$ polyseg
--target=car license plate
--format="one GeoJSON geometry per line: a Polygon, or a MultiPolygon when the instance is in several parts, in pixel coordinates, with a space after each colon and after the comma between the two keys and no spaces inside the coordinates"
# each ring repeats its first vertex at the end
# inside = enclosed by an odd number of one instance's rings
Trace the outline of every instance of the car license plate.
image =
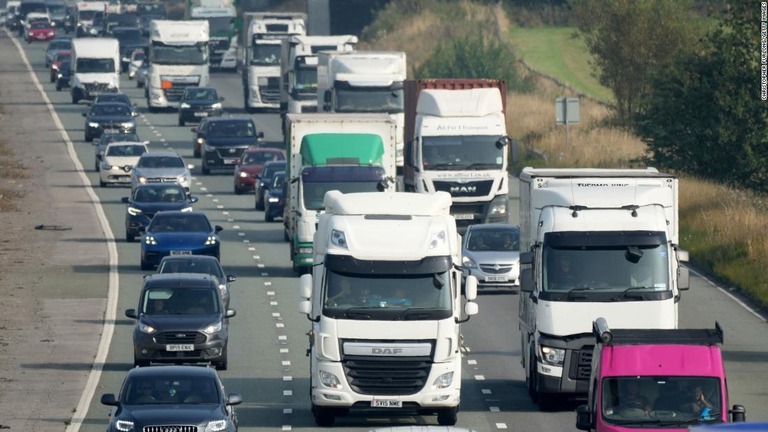
{"type": "Polygon", "coordinates": [[[166,346],[166,351],[172,352],[185,351],[193,351],[194,349],[194,345],[192,344],[169,344],[167,345],[166,346]]]}
{"type": "Polygon", "coordinates": [[[105,134],[117,134],[122,132],[116,129],[106,129],[102,132],[105,134]]]}
{"type": "Polygon", "coordinates": [[[486,282],[505,282],[507,281],[507,277],[505,276],[486,276],[485,279],[486,282]]]}
{"type": "Polygon", "coordinates": [[[194,115],[196,117],[207,117],[208,115],[208,113],[206,112],[195,112],[194,115]]]}
{"type": "Polygon", "coordinates": [[[453,214],[453,217],[457,220],[470,220],[474,218],[474,214],[470,213],[456,213],[458,214],[453,214]]]}
{"type": "Polygon", "coordinates": [[[191,251],[173,251],[173,249],[170,253],[170,255],[190,255],[192,254],[191,251]]]}
{"type": "Polygon", "coordinates": [[[237,159],[226,159],[225,158],[224,163],[229,165],[234,164],[239,160],[237,159]]]}
{"type": "Polygon", "coordinates": [[[402,408],[402,401],[398,400],[390,399],[371,399],[371,407],[378,408],[402,408]]]}

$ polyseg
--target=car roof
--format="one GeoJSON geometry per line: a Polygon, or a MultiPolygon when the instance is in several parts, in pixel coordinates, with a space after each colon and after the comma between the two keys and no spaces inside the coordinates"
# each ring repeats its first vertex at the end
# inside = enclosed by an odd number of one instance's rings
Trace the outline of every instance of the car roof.
{"type": "Polygon", "coordinates": [[[151,151],[143,154],[142,157],[169,157],[167,156],[177,157],[181,158],[181,157],[177,152],[173,151],[158,150],[156,151],[151,151]]]}
{"type": "Polygon", "coordinates": [[[136,367],[130,370],[126,376],[126,378],[141,377],[161,377],[169,375],[184,375],[205,376],[209,376],[213,377],[217,376],[215,370],[207,366],[201,365],[155,365],[157,366],[143,367],[136,367]]]}
{"type": "MultiPolygon", "coordinates": [[[[247,149],[246,152],[251,153],[277,153],[284,154],[284,150],[272,147],[258,147],[252,146],[247,149]]],[[[268,161],[271,162],[273,161],[268,161]]]]}
{"type": "Polygon", "coordinates": [[[142,146],[146,147],[146,144],[142,142],[126,141],[116,141],[108,143],[107,147],[126,146],[142,146]]]}
{"type": "Polygon", "coordinates": [[[285,160],[279,160],[277,161],[268,161],[264,164],[265,168],[266,166],[277,165],[284,165],[288,162],[285,160]]]}
{"type": "Polygon", "coordinates": [[[185,90],[211,90],[216,91],[216,89],[215,87],[207,86],[188,86],[190,87],[185,87],[185,90]]]}
{"type": "Polygon", "coordinates": [[[126,106],[126,104],[122,102],[113,101],[109,101],[107,102],[97,102],[92,104],[91,107],[98,106],[126,106]]]}
{"type": "Polygon", "coordinates": [[[480,230],[491,230],[508,229],[512,231],[519,231],[519,225],[500,223],[489,223],[487,224],[477,224],[471,225],[468,229],[473,231],[480,230]]]}
{"type": "Polygon", "coordinates": [[[208,274],[202,273],[154,273],[146,276],[145,275],[143,289],[152,288],[209,288],[218,289],[218,280],[208,274]]]}
{"type": "Polygon", "coordinates": [[[172,261],[176,260],[181,261],[189,261],[193,260],[202,261],[213,261],[220,262],[216,257],[207,255],[167,255],[162,258],[160,262],[167,261],[172,261]]]}
{"type": "Polygon", "coordinates": [[[226,122],[243,121],[253,122],[253,119],[249,117],[241,116],[233,116],[229,117],[223,117],[209,118],[208,122],[212,123],[217,122],[226,122]]]}

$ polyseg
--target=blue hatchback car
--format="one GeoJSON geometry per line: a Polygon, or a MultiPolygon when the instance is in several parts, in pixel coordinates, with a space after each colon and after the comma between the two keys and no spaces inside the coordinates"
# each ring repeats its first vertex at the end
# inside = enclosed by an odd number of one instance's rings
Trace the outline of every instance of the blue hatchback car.
{"type": "Polygon", "coordinates": [[[204,255],[213,256],[220,260],[220,241],[218,233],[224,229],[220,226],[212,226],[205,213],[198,211],[185,212],[181,211],[161,211],[156,214],[141,236],[141,254],[140,258],[142,270],[150,270],[157,266],[163,257],[171,255],[204,255]]]}
{"type": "Polygon", "coordinates": [[[286,175],[285,171],[276,172],[272,179],[272,183],[266,192],[265,201],[265,222],[273,222],[275,218],[282,218],[285,205],[285,179],[286,175]]]}
{"type": "Polygon", "coordinates": [[[197,197],[189,196],[182,185],[167,183],[151,183],[140,185],[136,188],[130,197],[123,197],[121,201],[127,204],[125,218],[125,237],[127,242],[133,242],[149,224],[155,214],[160,211],[167,211],[178,210],[188,212],[193,210],[191,205],[198,201],[197,197]]]}

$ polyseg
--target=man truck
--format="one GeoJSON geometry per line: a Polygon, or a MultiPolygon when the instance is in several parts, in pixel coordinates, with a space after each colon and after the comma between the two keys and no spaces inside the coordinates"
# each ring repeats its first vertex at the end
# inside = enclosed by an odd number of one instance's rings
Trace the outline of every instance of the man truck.
{"type": "Polygon", "coordinates": [[[461,390],[462,340],[459,326],[479,311],[476,302],[477,282],[474,276],[468,276],[463,287],[461,273],[461,243],[454,219],[450,216],[451,196],[444,191],[433,194],[391,193],[349,193],[330,191],[324,198],[326,213],[320,216],[315,242],[313,272],[300,277],[300,310],[312,322],[309,337],[311,411],[318,426],[331,426],[336,418],[356,409],[373,410],[394,415],[405,413],[436,414],[439,425],[456,424],[461,390]]]}
{"type": "Polygon", "coordinates": [[[362,51],[346,52],[334,51],[318,53],[317,84],[318,111],[337,113],[385,113],[393,117],[398,124],[397,157],[398,176],[402,176],[403,156],[404,95],[403,84],[406,78],[406,56],[405,52],[387,51],[362,51]]]}
{"type": "Polygon", "coordinates": [[[245,43],[246,48],[245,63],[242,76],[243,83],[244,107],[246,111],[251,112],[258,110],[278,110],[280,99],[280,76],[281,46],[282,40],[294,35],[306,35],[306,13],[268,13],[254,12],[244,14],[245,27],[247,36],[245,43]]]}
{"type": "Polygon", "coordinates": [[[723,331],[717,322],[714,329],[610,329],[605,318],[598,318],[593,324],[593,351],[588,403],[578,407],[576,427],[581,430],[601,432],[658,431],[688,431],[691,426],[745,421],[745,408],[736,404],[729,410],[728,389],[723,357],[719,345],[723,343],[723,331]]]}
{"type": "Polygon", "coordinates": [[[77,38],[72,40],[72,53],[71,98],[72,104],[78,104],[80,100],[93,100],[97,93],[115,93],[119,91],[120,57],[118,40],[106,38],[77,38]]]}
{"type": "Polygon", "coordinates": [[[405,81],[405,117],[404,190],[418,193],[449,192],[453,199],[452,215],[456,218],[460,231],[464,231],[469,225],[479,223],[506,223],[508,219],[508,202],[509,182],[507,170],[510,140],[507,135],[505,118],[506,96],[506,82],[502,80],[486,79],[421,79],[405,81]]]}
{"type": "Polygon", "coordinates": [[[591,333],[592,321],[603,316],[617,327],[631,329],[676,329],[678,322],[678,304],[682,291],[689,288],[689,272],[681,263],[688,261],[688,253],[680,249],[678,243],[678,179],[673,175],[661,173],[654,169],[534,169],[526,166],[520,174],[520,206],[521,296],[519,304],[519,321],[522,365],[525,369],[528,390],[533,400],[546,409],[563,397],[581,397],[588,393],[594,340],[591,333]]]}
{"type": "Polygon", "coordinates": [[[147,73],[146,90],[148,108],[152,112],[165,108],[178,108],[185,88],[193,86],[209,86],[209,23],[205,21],[187,21],[153,20],[150,25],[149,56],[149,68],[147,73]]]}
{"type": "Polygon", "coordinates": [[[290,243],[290,254],[294,270],[300,274],[310,270],[313,260],[312,252],[314,235],[318,218],[324,210],[323,194],[330,190],[339,190],[343,192],[363,192],[376,191],[393,192],[395,188],[395,163],[396,123],[386,114],[336,114],[310,113],[306,114],[288,114],[287,119],[286,148],[288,148],[286,177],[288,184],[284,214],[285,239],[290,243]]]}

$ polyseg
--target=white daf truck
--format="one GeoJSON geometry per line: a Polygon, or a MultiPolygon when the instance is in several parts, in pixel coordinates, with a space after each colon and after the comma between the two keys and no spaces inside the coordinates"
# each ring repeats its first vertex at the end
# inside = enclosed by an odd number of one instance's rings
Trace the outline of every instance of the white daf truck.
{"type": "Polygon", "coordinates": [[[190,20],[204,20],[209,22],[210,42],[209,46],[211,67],[223,70],[235,71],[237,67],[237,60],[238,38],[235,23],[237,12],[232,0],[196,0],[190,10],[190,20]]]}
{"type": "Polygon", "coordinates": [[[506,93],[506,81],[489,79],[422,79],[406,81],[404,184],[405,191],[421,193],[430,193],[441,190],[451,193],[453,200],[452,214],[456,219],[461,233],[470,225],[480,223],[506,223],[508,219],[508,209],[509,176],[507,172],[510,140],[507,135],[505,117],[506,93]]]}
{"type": "Polygon", "coordinates": [[[280,85],[281,94],[280,101],[280,110],[283,117],[287,113],[317,112],[317,53],[321,51],[353,51],[358,41],[357,37],[353,35],[339,35],[337,36],[293,36],[282,41],[280,85]]]}
{"type": "Polygon", "coordinates": [[[80,100],[92,100],[99,93],[114,93],[119,92],[120,56],[118,40],[109,38],[77,38],[72,40],[72,55],[71,96],[72,104],[78,104],[80,100]]]}
{"type": "Polygon", "coordinates": [[[461,287],[461,243],[454,219],[450,216],[451,196],[443,191],[433,194],[391,193],[343,193],[332,190],[325,195],[325,214],[321,214],[315,239],[313,273],[300,277],[300,310],[312,321],[309,341],[311,410],[318,426],[332,426],[336,416],[342,416],[354,409],[377,410],[382,414],[402,415],[406,413],[436,414],[439,425],[456,424],[459,409],[462,373],[462,341],[459,326],[479,311],[475,302],[478,281],[471,275],[461,287]]]}
{"type": "Polygon", "coordinates": [[[365,51],[343,52],[318,52],[318,65],[317,69],[318,87],[317,91],[318,103],[318,111],[340,113],[387,113],[395,119],[398,125],[397,162],[398,171],[402,171],[403,161],[404,97],[404,82],[407,74],[405,53],[394,51],[365,51]]]}
{"type": "Polygon", "coordinates": [[[397,125],[392,118],[384,114],[343,114],[305,113],[301,114],[288,114],[286,120],[286,149],[288,149],[286,177],[289,185],[285,194],[284,223],[285,239],[290,242],[290,254],[294,270],[300,274],[310,270],[313,260],[313,239],[319,215],[324,211],[323,197],[328,190],[339,190],[343,192],[366,192],[370,191],[395,192],[395,152],[397,125]]]}
{"type": "Polygon", "coordinates": [[[245,27],[247,36],[245,41],[246,51],[242,75],[244,100],[244,107],[246,111],[251,112],[258,110],[278,110],[280,101],[281,44],[282,40],[294,35],[306,35],[306,13],[269,13],[255,12],[244,14],[245,27]]]}
{"type": "Polygon", "coordinates": [[[675,329],[678,324],[678,304],[682,291],[689,288],[689,272],[681,263],[688,261],[688,253],[680,249],[678,243],[678,179],[653,169],[534,169],[527,166],[520,174],[520,210],[521,296],[519,304],[519,324],[521,340],[521,356],[530,395],[543,409],[563,397],[585,396],[588,392],[593,348],[592,322],[602,316],[622,329],[675,329]]]}
{"type": "Polygon", "coordinates": [[[182,96],[186,87],[195,86],[209,86],[209,23],[205,20],[189,21],[152,20],[150,26],[149,55],[149,65],[146,82],[146,92],[148,108],[152,112],[165,108],[178,108],[182,96]]]}

